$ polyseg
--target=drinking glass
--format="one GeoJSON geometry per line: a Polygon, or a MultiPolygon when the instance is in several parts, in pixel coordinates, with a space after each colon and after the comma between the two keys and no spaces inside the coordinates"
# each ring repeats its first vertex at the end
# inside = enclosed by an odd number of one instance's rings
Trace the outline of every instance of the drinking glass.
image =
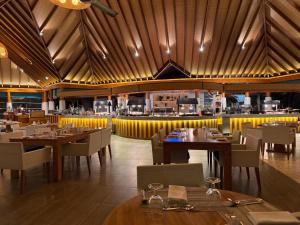
{"type": "Polygon", "coordinates": [[[206,180],[207,183],[209,187],[206,193],[206,194],[209,198],[213,200],[217,200],[221,199],[221,194],[219,190],[215,187],[216,184],[221,182],[221,179],[217,177],[208,177],[206,180]]]}
{"type": "Polygon", "coordinates": [[[151,197],[149,199],[149,204],[154,201],[158,200],[161,203],[163,203],[163,199],[159,194],[158,196],[157,191],[163,188],[163,184],[159,183],[152,183],[148,185],[148,188],[153,191],[153,195],[151,195],[151,197]]]}

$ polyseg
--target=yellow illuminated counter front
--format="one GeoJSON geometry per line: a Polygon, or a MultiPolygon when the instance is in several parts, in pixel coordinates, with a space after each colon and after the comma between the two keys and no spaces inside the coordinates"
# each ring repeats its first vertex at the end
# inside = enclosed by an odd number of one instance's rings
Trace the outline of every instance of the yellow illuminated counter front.
{"type": "Polygon", "coordinates": [[[58,118],[58,126],[61,127],[62,127],[67,124],[72,124],[76,127],[85,127],[100,128],[107,127],[108,119],[107,117],[89,117],[71,116],[61,116],[59,117],[58,118]]]}
{"type": "Polygon", "coordinates": [[[222,123],[222,119],[215,117],[120,117],[115,119],[116,130],[116,134],[120,136],[125,137],[143,139],[149,139],[163,127],[166,131],[168,133],[176,128],[199,128],[204,126],[209,127],[215,127],[222,123]]]}
{"type": "MultiPolygon", "coordinates": [[[[241,130],[242,123],[251,122],[253,127],[255,128],[259,125],[264,123],[273,122],[298,122],[298,118],[299,114],[280,114],[270,115],[264,114],[258,115],[260,114],[254,115],[256,114],[252,115],[251,114],[249,115],[224,115],[222,120],[223,124],[223,133],[224,131],[233,132],[231,131],[235,129],[237,130],[241,130]]],[[[299,133],[299,129],[298,127],[298,131],[299,133]]]]}

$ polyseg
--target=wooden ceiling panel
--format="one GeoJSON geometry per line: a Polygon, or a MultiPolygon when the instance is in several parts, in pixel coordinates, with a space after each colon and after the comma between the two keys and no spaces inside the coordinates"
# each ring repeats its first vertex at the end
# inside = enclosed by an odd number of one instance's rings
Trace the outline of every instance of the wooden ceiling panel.
{"type": "MultiPolygon", "coordinates": [[[[242,77],[272,77],[295,73],[300,70],[300,25],[299,0],[235,0],[100,0],[100,1],[119,13],[116,17],[112,18],[93,6],[81,11],[69,10],[54,5],[48,0],[0,0],[0,41],[7,45],[9,56],[18,66],[22,66],[27,74],[42,85],[47,85],[63,81],[91,84],[117,83],[155,79],[155,75],[171,60],[194,78],[231,78],[238,79],[242,77]]],[[[18,73],[18,69],[12,69],[15,78],[18,73]]],[[[22,77],[22,83],[27,81],[22,77]]],[[[16,82],[17,78],[12,81],[16,82]]]]}

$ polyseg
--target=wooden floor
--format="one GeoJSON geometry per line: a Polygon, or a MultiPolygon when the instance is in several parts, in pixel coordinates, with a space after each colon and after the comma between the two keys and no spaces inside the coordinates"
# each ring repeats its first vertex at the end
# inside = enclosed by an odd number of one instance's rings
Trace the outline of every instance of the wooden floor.
{"type": "MultiPolygon", "coordinates": [[[[18,180],[11,180],[8,171],[5,171],[4,175],[0,177],[0,225],[100,225],[110,210],[120,203],[137,194],[136,185],[136,165],[152,164],[151,146],[149,141],[134,140],[113,136],[113,158],[112,162],[107,156],[106,165],[101,168],[96,154],[92,160],[92,174],[89,178],[85,160],[82,160],[80,170],[76,170],[74,161],[69,158],[66,162],[63,182],[47,184],[43,169],[39,167],[28,172],[28,175],[25,194],[21,195],[18,194],[18,180]]],[[[254,171],[252,171],[250,180],[247,180],[246,171],[240,173],[238,169],[233,169],[233,190],[253,195],[259,195],[279,208],[291,211],[300,211],[300,184],[268,164],[267,156],[261,164],[262,192],[258,193],[254,171]]],[[[203,162],[206,175],[209,174],[206,162],[206,152],[202,151],[191,151],[191,162],[203,162]]],[[[273,160],[275,158],[270,156],[268,157],[273,160]]],[[[281,162],[286,164],[286,159],[281,162]]],[[[280,162],[279,157],[276,163],[280,162]]]]}

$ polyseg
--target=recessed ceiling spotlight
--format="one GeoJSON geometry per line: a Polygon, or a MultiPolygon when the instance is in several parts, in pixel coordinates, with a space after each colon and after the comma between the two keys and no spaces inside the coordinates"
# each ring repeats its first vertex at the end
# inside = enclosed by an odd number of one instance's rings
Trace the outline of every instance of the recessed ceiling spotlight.
{"type": "Polygon", "coordinates": [[[43,31],[40,31],[39,35],[42,36],[43,36],[44,32],[43,34],[43,31]]]}
{"type": "Polygon", "coordinates": [[[136,50],[134,55],[135,57],[139,57],[139,54],[137,50],[136,50]]]}
{"type": "Polygon", "coordinates": [[[107,58],[105,54],[103,54],[103,59],[106,60],[107,58]]]}
{"type": "Polygon", "coordinates": [[[199,49],[200,52],[204,52],[205,48],[204,49],[203,43],[199,49]]]}
{"type": "Polygon", "coordinates": [[[37,80],[37,82],[40,82],[40,80],[37,80]]]}
{"type": "Polygon", "coordinates": [[[50,78],[47,76],[44,78],[47,80],[50,78]]]}
{"type": "Polygon", "coordinates": [[[55,63],[55,59],[53,59],[52,61],[53,65],[55,63]]]}
{"type": "Polygon", "coordinates": [[[33,64],[31,60],[28,59],[29,64],[32,65],[33,64]]]}
{"type": "Polygon", "coordinates": [[[24,70],[20,68],[20,72],[23,73],[24,71],[24,70]]]}
{"type": "Polygon", "coordinates": [[[242,48],[243,51],[246,47],[244,42],[241,48],[242,48]]]}
{"type": "Polygon", "coordinates": [[[166,51],[167,54],[169,55],[171,52],[170,48],[168,47],[166,51]]]}

